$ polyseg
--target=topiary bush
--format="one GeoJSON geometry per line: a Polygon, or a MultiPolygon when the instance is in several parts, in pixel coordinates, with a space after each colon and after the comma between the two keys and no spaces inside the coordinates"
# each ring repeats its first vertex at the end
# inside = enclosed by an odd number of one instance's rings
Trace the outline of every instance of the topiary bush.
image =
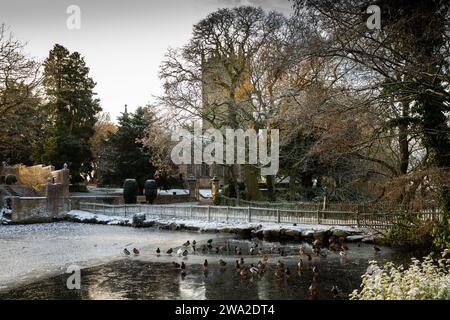
{"type": "Polygon", "coordinates": [[[123,193],[124,203],[127,204],[133,204],[137,203],[137,196],[139,191],[138,189],[138,185],[136,179],[127,179],[124,181],[123,188],[123,193]]]}
{"type": "Polygon", "coordinates": [[[144,184],[144,192],[146,199],[147,202],[151,204],[153,203],[157,196],[157,185],[155,180],[146,180],[144,184]]]}
{"type": "Polygon", "coordinates": [[[17,181],[17,177],[15,175],[9,174],[5,177],[5,184],[10,185],[12,185],[16,183],[17,181]]]}

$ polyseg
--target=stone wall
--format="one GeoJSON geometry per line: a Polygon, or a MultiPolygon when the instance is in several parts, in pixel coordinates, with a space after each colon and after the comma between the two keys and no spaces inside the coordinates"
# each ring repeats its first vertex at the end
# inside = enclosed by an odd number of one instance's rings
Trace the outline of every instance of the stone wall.
{"type": "Polygon", "coordinates": [[[50,200],[46,197],[11,197],[11,208],[12,212],[11,219],[13,223],[32,222],[43,222],[43,221],[63,216],[68,211],[69,205],[68,200],[58,199],[58,201],[50,200]]]}

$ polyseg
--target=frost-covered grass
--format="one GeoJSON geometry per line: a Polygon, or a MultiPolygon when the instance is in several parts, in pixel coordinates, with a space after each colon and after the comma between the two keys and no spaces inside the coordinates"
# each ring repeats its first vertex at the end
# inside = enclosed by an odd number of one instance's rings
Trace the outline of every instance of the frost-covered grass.
{"type": "Polygon", "coordinates": [[[349,297],[354,300],[446,300],[450,299],[450,259],[447,259],[449,251],[447,248],[442,254],[442,258],[435,261],[429,256],[425,257],[422,262],[413,257],[411,265],[407,268],[400,266],[396,266],[391,262],[386,263],[382,268],[374,261],[370,261],[368,270],[362,277],[362,282],[360,290],[354,290],[349,297]]]}

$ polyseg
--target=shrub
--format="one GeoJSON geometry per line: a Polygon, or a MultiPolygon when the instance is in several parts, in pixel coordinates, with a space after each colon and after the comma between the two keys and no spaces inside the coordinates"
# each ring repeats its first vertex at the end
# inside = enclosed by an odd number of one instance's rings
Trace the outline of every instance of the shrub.
{"type": "Polygon", "coordinates": [[[218,192],[215,197],[213,201],[214,205],[221,205],[222,201],[222,194],[219,192],[218,192]]]}
{"type": "Polygon", "coordinates": [[[450,263],[450,259],[448,259],[448,248],[443,253],[441,258],[437,262],[433,261],[432,257],[427,255],[421,263],[417,258],[412,258],[412,263],[409,267],[405,269],[401,266],[397,267],[391,262],[386,263],[383,267],[379,267],[376,261],[370,261],[368,270],[362,277],[361,291],[355,290],[350,294],[350,299],[357,300],[425,300],[450,299],[450,277],[449,273],[450,263]]]}
{"type": "Polygon", "coordinates": [[[139,191],[137,181],[134,179],[127,179],[124,181],[123,188],[123,195],[125,204],[132,204],[137,203],[137,196],[139,191]]]}
{"type": "Polygon", "coordinates": [[[157,196],[157,185],[155,180],[146,180],[144,184],[144,191],[147,202],[151,204],[153,203],[157,196]]]}
{"type": "Polygon", "coordinates": [[[430,250],[433,246],[433,240],[432,231],[436,222],[430,221],[424,221],[414,214],[400,214],[397,218],[393,227],[389,231],[387,235],[387,242],[393,246],[402,246],[412,248],[421,248],[430,250]]]}
{"type": "Polygon", "coordinates": [[[5,177],[5,182],[7,185],[11,185],[16,183],[17,181],[17,177],[15,175],[9,174],[5,177]]]}

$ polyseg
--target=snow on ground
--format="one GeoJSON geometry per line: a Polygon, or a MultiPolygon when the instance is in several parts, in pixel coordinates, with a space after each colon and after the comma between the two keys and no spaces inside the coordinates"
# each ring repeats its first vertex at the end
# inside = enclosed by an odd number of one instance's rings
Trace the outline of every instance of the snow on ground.
{"type": "MultiPolygon", "coordinates": [[[[291,223],[262,223],[254,222],[254,223],[230,221],[216,222],[210,222],[203,220],[195,220],[172,217],[163,218],[159,216],[149,215],[147,213],[145,222],[154,222],[163,225],[168,225],[172,224],[183,225],[189,228],[198,228],[204,231],[212,230],[233,229],[240,229],[269,230],[277,230],[286,229],[301,232],[305,232],[309,231],[313,232],[318,231],[324,231],[336,229],[352,233],[357,233],[361,231],[353,227],[342,226],[296,224],[295,226],[291,223]]],[[[82,211],[75,210],[69,212],[68,215],[81,221],[95,220],[109,224],[121,224],[130,225],[132,218],[127,218],[116,216],[109,216],[82,211]]]]}
{"type": "Polygon", "coordinates": [[[110,225],[127,224],[131,223],[131,219],[129,218],[122,217],[118,216],[111,216],[100,214],[94,214],[89,212],[78,210],[71,210],[67,215],[72,218],[79,220],[81,221],[79,222],[86,222],[90,221],[95,220],[99,222],[103,222],[106,224],[110,225]]]}
{"type": "Polygon", "coordinates": [[[158,194],[165,195],[173,195],[175,193],[177,195],[185,195],[189,194],[189,190],[187,189],[169,189],[167,190],[158,190],[158,194]]]}

